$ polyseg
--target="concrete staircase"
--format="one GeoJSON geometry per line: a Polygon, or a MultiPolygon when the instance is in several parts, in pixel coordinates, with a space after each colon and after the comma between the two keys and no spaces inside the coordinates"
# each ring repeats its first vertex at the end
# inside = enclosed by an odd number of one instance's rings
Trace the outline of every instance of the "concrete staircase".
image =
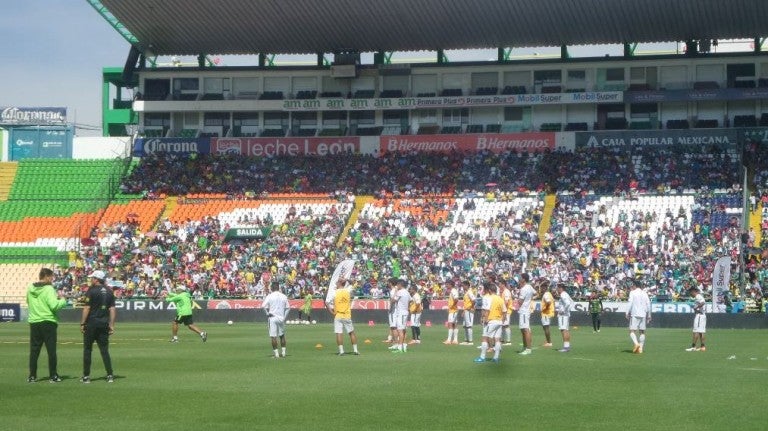
{"type": "Polygon", "coordinates": [[[18,162],[0,162],[0,201],[7,201],[15,178],[18,167],[18,162]]]}
{"type": "Polygon", "coordinates": [[[347,236],[349,232],[356,222],[358,218],[360,213],[366,204],[373,202],[376,199],[372,196],[356,196],[355,200],[355,204],[350,214],[348,221],[339,237],[337,242],[337,246],[341,245],[347,236]]]}
{"type": "Polygon", "coordinates": [[[749,220],[748,224],[749,228],[755,232],[755,236],[754,247],[761,247],[762,233],[762,214],[763,204],[758,200],[755,210],[749,213],[749,220]]]}
{"type": "Polygon", "coordinates": [[[541,221],[539,225],[539,230],[538,234],[540,242],[544,243],[546,233],[550,230],[551,224],[551,219],[552,215],[556,202],[556,195],[551,193],[545,196],[544,201],[544,205],[542,217],[541,221]]]}
{"type": "Polygon", "coordinates": [[[160,217],[160,221],[170,216],[174,211],[178,205],[178,196],[169,196],[165,198],[165,208],[160,217]]]}

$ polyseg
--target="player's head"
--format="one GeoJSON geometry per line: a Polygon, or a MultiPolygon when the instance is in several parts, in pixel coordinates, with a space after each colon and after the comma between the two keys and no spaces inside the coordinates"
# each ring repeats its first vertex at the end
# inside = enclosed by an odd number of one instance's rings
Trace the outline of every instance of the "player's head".
{"type": "Polygon", "coordinates": [[[417,292],[418,289],[417,286],[412,284],[412,285],[408,287],[408,290],[411,295],[412,295],[417,292]]]}
{"type": "Polygon", "coordinates": [[[462,286],[465,291],[471,289],[471,284],[469,280],[463,280],[461,283],[462,286]]]}
{"type": "Polygon", "coordinates": [[[397,282],[397,287],[401,289],[401,288],[405,288],[407,285],[407,283],[405,279],[398,279],[397,282]]]}
{"type": "Polygon", "coordinates": [[[493,294],[497,293],[497,287],[495,283],[487,282],[487,281],[483,283],[483,291],[489,294],[493,294]]]}
{"type": "Polygon", "coordinates": [[[395,287],[398,283],[399,282],[398,278],[393,277],[388,280],[388,285],[391,287],[395,287]]]}
{"type": "Polygon", "coordinates": [[[523,273],[522,272],[521,277],[524,283],[528,283],[530,280],[530,275],[527,273],[523,273]]]}
{"type": "Polygon", "coordinates": [[[270,286],[271,291],[276,292],[274,291],[279,291],[280,288],[279,283],[275,282],[272,282],[270,286]]]}
{"type": "Polygon", "coordinates": [[[105,272],[101,270],[96,270],[91,273],[88,277],[91,283],[96,284],[100,284],[104,283],[106,276],[105,272]]]}

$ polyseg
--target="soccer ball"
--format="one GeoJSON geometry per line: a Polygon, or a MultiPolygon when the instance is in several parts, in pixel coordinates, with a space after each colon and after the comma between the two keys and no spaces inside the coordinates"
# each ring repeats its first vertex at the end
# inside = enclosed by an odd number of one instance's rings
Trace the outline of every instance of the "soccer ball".
{"type": "Polygon", "coordinates": [[[231,320],[228,320],[227,323],[227,325],[231,325],[230,326],[234,324],[235,323],[231,320]]]}
{"type": "Polygon", "coordinates": [[[317,324],[317,321],[316,320],[312,320],[311,323],[312,324],[317,324]]]}

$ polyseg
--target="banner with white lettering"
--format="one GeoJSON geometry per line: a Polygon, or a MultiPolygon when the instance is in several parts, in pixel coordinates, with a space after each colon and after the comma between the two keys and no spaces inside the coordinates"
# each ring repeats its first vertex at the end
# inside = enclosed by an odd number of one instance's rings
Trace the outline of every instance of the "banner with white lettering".
{"type": "Polygon", "coordinates": [[[380,153],[395,152],[437,152],[441,153],[490,151],[496,153],[511,151],[522,152],[538,152],[554,150],[556,146],[556,134],[552,132],[533,132],[531,133],[496,134],[461,134],[415,135],[386,135],[380,136],[380,153]]]}
{"type": "Polygon", "coordinates": [[[713,270],[712,289],[712,311],[718,313],[726,311],[725,300],[725,296],[729,290],[731,274],[731,258],[728,256],[724,256],[718,259],[713,270]]]}
{"type": "Polygon", "coordinates": [[[732,129],[700,129],[696,130],[657,130],[635,131],[609,131],[575,132],[575,143],[578,148],[624,147],[635,146],[669,146],[678,145],[691,146],[716,145],[722,148],[726,148],[737,145],[737,131],[732,129]]]}
{"type": "Polygon", "coordinates": [[[210,151],[210,138],[136,138],[134,144],[133,155],[138,157],[154,153],[193,154],[208,154],[210,151]]]}
{"type": "Polygon", "coordinates": [[[354,136],[345,136],[343,137],[295,137],[231,138],[212,138],[211,143],[211,152],[215,154],[234,154],[246,156],[265,157],[317,155],[321,156],[347,153],[360,154],[360,137],[354,136]]]}
{"type": "Polygon", "coordinates": [[[0,303],[0,322],[16,322],[20,321],[20,304],[16,303],[0,303]]]}
{"type": "Polygon", "coordinates": [[[704,101],[709,100],[718,101],[745,100],[764,99],[768,98],[768,88],[722,88],[718,89],[701,89],[663,90],[641,91],[629,91],[625,92],[624,97],[626,103],[644,103],[667,102],[694,101],[704,101]]]}
{"type": "Polygon", "coordinates": [[[62,125],[66,124],[67,109],[63,107],[0,107],[0,125],[62,125]]]}

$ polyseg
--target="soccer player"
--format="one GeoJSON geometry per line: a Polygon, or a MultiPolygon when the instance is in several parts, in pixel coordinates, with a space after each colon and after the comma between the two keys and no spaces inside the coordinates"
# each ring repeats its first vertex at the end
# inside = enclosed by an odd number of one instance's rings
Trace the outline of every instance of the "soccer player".
{"type": "Polygon", "coordinates": [[[383,340],[384,343],[394,343],[397,339],[397,330],[395,320],[395,308],[396,304],[392,299],[398,288],[397,284],[399,279],[393,277],[388,280],[388,285],[390,300],[390,307],[388,313],[388,318],[389,330],[388,335],[386,340],[383,340]]]}
{"type": "Polygon", "coordinates": [[[420,320],[423,309],[422,298],[416,286],[413,285],[409,287],[409,292],[411,296],[409,307],[411,323],[412,339],[409,344],[420,344],[420,320]]]}
{"type": "Polygon", "coordinates": [[[337,286],[332,298],[329,298],[327,305],[328,308],[334,316],[334,329],[338,350],[338,355],[343,357],[344,353],[343,334],[345,331],[349,335],[353,350],[353,355],[359,355],[357,343],[357,339],[352,321],[351,312],[351,293],[344,278],[340,277],[337,283],[337,286]]]}
{"type": "Polygon", "coordinates": [[[288,298],[279,289],[279,285],[276,281],[271,284],[271,293],[265,297],[262,306],[268,318],[268,330],[275,358],[286,357],[285,321],[290,309],[288,298]],[[280,345],[281,350],[278,350],[278,338],[280,345]]]}
{"type": "Polygon", "coordinates": [[[499,362],[502,343],[501,342],[501,334],[504,316],[507,312],[506,306],[503,300],[497,293],[497,289],[496,285],[486,281],[483,286],[484,290],[481,321],[483,325],[483,333],[480,356],[473,361],[480,363],[486,361],[486,354],[490,344],[493,343],[494,347],[494,351],[493,362],[499,362]]]}
{"type": "MultiPolygon", "coordinates": [[[[501,289],[501,297],[504,302],[506,310],[509,310],[505,314],[502,321],[502,344],[506,346],[511,345],[511,330],[510,328],[511,314],[513,303],[513,296],[511,291],[505,284],[501,289]]],[[[495,284],[495,276],[493,276],[490,281],[495,284]]]]}
{"type": "Polygon", "coordinates": [[[106,275],[104,271],[96,270],[89,274],[90,286],[85,295],[85,304],[82,310],[80,327],[83,335],[83,375],[80,381],[86,384],[90,383],[91,360],[93,343],[96,342],[99,348],[104,366],[107,373],[106,379],[107,383],[114,383],[114,376],[109,349],[109,336],[113,334],[116,316],[115,299],[112,289],[105,285],[106,275]]]}
{"type": "Polygon", "coordinates": [[[554,298],[550,290],[548,281],[542,280],[539,285],[539,292],[541,299],[540,307],[541,323],[545,337],[545,342],[542,347],[552,347],[550,327],[552,318],[555,316],[555,303],[554,298]]]}
{"type": "Polygon", "coordinates": [[[706,325],[705,300],[698,287],[693,287],[691,290],[691,295],[694,296],[694,303],[693,310],[695,315],[693,325],[693,335],[691,347],[686,349],[686,351],[706,351],[705,342],[706,325]],[[698,341],[700,347],[696,347],[698,341]]]}
{"type": "Polygon", "coordinates": [[[457,338],[458,336],[458,332],[456,326],[458,310],[459,294],[452,279],[445,282],[445,291],[447,292],[448,304],[448,317],[447,321],[448,329],[448,337],[442,344],[458,344],[457,338]]]}
{"type": "Polygon", "coordinates": [[[646,325],[651,322],[651,317],[650,300],[646,292],[641,289],[641,280],[634,280],[631,291],[628,298],[628,309],[626,313],[626,317],[629,321],[629,327],[630,337],[634,344],[633,353],[642,354],[646,337],[646,325]],[[638,338],[637,332],[641,333],[638,338]]]}
{"type": "Polygon", "coordinates": [[[397,336],[394,348],[390,348],[393,353],[405,353],[407,350],[405,339],[406,339],[406,326],[409,313],[409,306],[412,298],[406,287],[406,281],[403,279],[399,279],[397,283],[397,289],[392,296],[391,300],[394,305],[395,310],[394,315],[394,319],[396,327],[396,336],[397,336]]]}
{"type": "Polygon", "coordinates": [[[461,282],[464,289],[463,304],[463,324],[465,335],[465,341],[460,344],[464,345],[473,345],[473,329],[475,310],[475,303],[477,296],[474,289],[468,279],[461,282]]]}
{"type": "Polygon", "coordinates": [[[570,333],[569,329],[570,311],[573,304],[573,300],[568,293],[565,285],[561,283],[562,284],[558,284],[558,299],[556,307],[558,318],[558,326],[561,332],[563,343],[563,348],[558,351],[562,353],[570,352],[570,333]]]}
{"type": "Polygon", "coordinates": [[[57,293],[52,284],[54,273],[50,268],[42,268],[39,272],[38,281],[33,283],[28,287],[26,299],[28,307],[28,319],[30,330],[29,374],[27,381],[33,383],[37,381],[37,364],[40,353],[44,344],[48,355],[49,382],[54,383],[62,382],[57,372],[57,345],[58,311],[66,306],[66,300],[58,297],[57,293]]]}
{"type": "Polygon", "coordinates": [[[180,286],[176,288],[176,293],[170,293],[166,296],[165,301],[174,303],[176,307],[176,316],[172,324],[172,338],[169,342],[178,343],[178,331],[180,323],[185,325],[192,331],[199,335],[203,342],[207,341],[207,333],[194,324],[193,317],[192,300],[191,296],[187,291],[185,286],[180,286]]]}
{"type": "Polygon", "coordinates": [[[603,309],[602,301],[599,294],[596,290],[591,293],[589,298],[588,305],[588,309],[592,319],[593,331],[595,333],[599,333],[601,328],[601,316],[603,309]]]}
{"type": "Polygon", "coordinates": [[[524,347],[522,351],[518,354],[525,355],[529,355],[532,353],[531,346],[532,340],[530,326],[530,321],[532,300],[536,292],[530,283],[530,277],[528,273],[521,274],[521,278],[523,285],[518,294],[518,300],[520,304],[518,311],[519,317],[519,325],[523,341],[524,347]]]}

